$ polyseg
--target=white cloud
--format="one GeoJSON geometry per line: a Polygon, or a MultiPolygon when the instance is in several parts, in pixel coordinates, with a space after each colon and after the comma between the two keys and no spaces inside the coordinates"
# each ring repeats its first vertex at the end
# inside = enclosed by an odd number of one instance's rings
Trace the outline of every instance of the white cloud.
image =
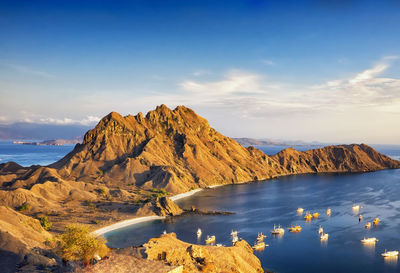
{"type": "Polygon", "coordinates": [[[87,116],[87,117],[80,120],[77,120],[69,118],[63,118],[61,119],[48,117],[46,118],[41,118],[37,120],[33,120],[29,119],[29,121],[25,120],[25,122],[36,123],[50,124],[63,125],[79,124],[84,125],[89,125],[97,123],[100,119],[99,117],[91,116],[87,116]]]}

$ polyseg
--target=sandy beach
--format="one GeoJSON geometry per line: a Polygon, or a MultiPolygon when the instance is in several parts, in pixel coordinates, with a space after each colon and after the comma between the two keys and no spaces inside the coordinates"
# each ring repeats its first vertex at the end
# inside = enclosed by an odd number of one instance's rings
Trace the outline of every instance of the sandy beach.
{"type": "MultiPolygon", "coordinates": [[[[103,235],[109,232],[129,226],[135,225],[136,224],[150,221],[157,220],[165,219],[165,216],[145,216],[143,217],[139,217],[126,220],[118,222],[114,224],[106,226],[97,230],[93,231],[93,234],[100,235],[98,236],[103,235]]],[[[188,192],[175,195],[169,198],[173,201],[177,201],[178,200],[192,195],[203,190],[204,189],[196,189],[188,192]]]]}

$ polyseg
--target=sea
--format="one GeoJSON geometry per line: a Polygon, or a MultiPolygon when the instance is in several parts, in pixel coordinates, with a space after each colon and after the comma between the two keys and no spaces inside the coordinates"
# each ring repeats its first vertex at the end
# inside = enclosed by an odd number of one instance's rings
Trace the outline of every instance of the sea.
{"type": "MultiPolygon", "coordinates": [[[[188,215],[165,220],[159,220],[143,223],[106,233],[105,236],[110,247],[125,247],[143,244],[153,237],[157,237],[164,231],[176,233],[179,239],[190,243],[205,244],[206,235],[216,235],[216,243],[231,246],[230,232],[237,229],[239,237],[252,244],[256,241],[257,233],[262,232],[267,235],[265,241],[269,246],[262,251],[254,252],[260,260],[264,269],[282,273],[317,272],[400,272],[398,259],[385,259],[380,255],[386,250],[400,250],[400,169],[354,174],[329,174],[288,176],[275,179],[245,184],[224,186],[212,189],[207,189],[176,202],[181,206],[187,208],[193,205],[202,210],[230,211],[233,215],[188,215]],[[321,213],[319,217],[307,223],[304,219],[304,214],[300,215],[296,211],[299,206],[306,211],[321,213]],[[273,236],[270,232],[274,225],[280,225],[286,229],[284,236],[273,236]],[[365,237],[377,237],[378,243],[371,245],[362,244],[360,240],[365,237]],[[321,225],[330,238],[323,243],[319,238],[318,229],[321,225]],[[378,216],[382,222],[366,230],[365,224],[378,216]],[[292,225],[300,225],[303,230],[298,233],[290,233],[286,228],[292,225]],[[202,237],[197,238],[196,232],[199,227],[203,230],[202,237]],[[333,213],[329,216],[325,213],[327,208],[331,208],[333,213]],[[357,212],[351,208],[356,204],[361,206],[357,212]],[[363,219],[359,222],[359,214],[363,214],[363,219]]],[[[25,166],[36,164],[46,165],[59,159],[71,150],[74,146],[30,146],[13,144],[9,142],[0,142],[0,163],[11,160],[25,166]]],[[[400,159],[400,146],[390,145],[370,145],[379,151],[396,159],[400,159]]],[[[275,154],[286,146],[263,146],[259,148],[268,154],[275,154]]],[[[316,147],[311,146],[293,147],[300,150],[305,150],[316,147]]]]}

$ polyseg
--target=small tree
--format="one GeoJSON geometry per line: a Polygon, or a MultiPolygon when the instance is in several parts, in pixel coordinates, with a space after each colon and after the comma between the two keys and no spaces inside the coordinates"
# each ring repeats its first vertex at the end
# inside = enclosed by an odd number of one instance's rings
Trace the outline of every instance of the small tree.
{"type": "Polygon", "coordinates": [[[87,264],[97,255],[102,258],[108,254],[109,248],[105,245],[106,241],[103,237],[98,237],[90,233],[90,229],[89,226],[74,224],[66,226],[65,232],[59,236],[59,245],[61,253],[62,258],[67,261],[80,260],[87,264]]]}
{"type": "Polygon", "coordinates": [[[52,223],[49,221],[47,216],[42,217],[40,218],[40,222],[42,226],[45,230],[49,230],[52,226],[52,223]]]}

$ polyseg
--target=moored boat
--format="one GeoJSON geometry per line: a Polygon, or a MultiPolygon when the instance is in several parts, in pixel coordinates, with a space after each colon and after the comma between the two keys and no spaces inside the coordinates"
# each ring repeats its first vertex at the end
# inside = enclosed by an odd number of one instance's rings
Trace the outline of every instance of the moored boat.
{"type": "Polygon", "coordinates": [[[395,257],[399,255],[399,251],[386,251],[385,249],[385,252],[381,254],[383,257],[395,257]]]}
{"type": "Polygon", "coordinates": [[[239,240],[238,236],[232,236],[232,244],[234,244],[239,240]]]}
{"type": "Polygon", "coordinates": [[[300,232],[302,229],[302,227],[298,225],[293,226],[292,224],[292,226],[288,228],[290,232],[300,232]]]}
{"type": "Polygon", "coordinates": [[[323,228],[321,225],[318,230],[318,234],[322,234],[323,232],[323,228]]]}
{"type": "Polygon", "coordinates": [[[230,235],[233,237],[237,237],[238,235],[238,231],[234,230],[233,229],[230,235]]]}
{"type": "Polygon", "coordinates": [[[314,218],[318,218],[319,217],[319,213],[317,212],[315,213],[313,213],[312,216],[314,218]]]}
{"type": "Polygon", "coordinates": [[[273,230],[271,230],[271,233],[275,235],[283,235],[285,231],[280,225],[277,227],[276,228],[275,224],[273,230]]]}
{"type": "Polygon", "coordinates": [[[371,228],[371,222],[367,222],[365,226],[366,230],[367,229],[371,228]]]}
{"type": "Polygon", "coordinates": [[[216,237],[214,235],[212,236],[207,236],[206,241],[205,239],[206,244],[208,244],[212,243],[216,241],[216,237]]]}
{"type": "Polygon", "coordinates": [[[304,215],[304,219],[307,221],[310,221],[311,220],[313,216],[308,212],[307,212],[305,216],[304,215]]]}
{"type": "Polygon", "coordinates": [[[322,233],[320,237],[321,241],[322,239],[323,241],[328,239],[329,238],[329,234],[327,233],[322,233]]]}
{"type": "Polygon", "coordinates": [[[373,221],[373,225],[375,225],[375,226],[379,224],[380,220],[379,218],[375,218],[373,221]]]}
{"type": "Polygon", "coordinates": [[[299,207],[297,210],[298,215],[299,214],[302,214],[304,210],[303,208],[299,207]]]}
{"type": "Polygon", "coordinates": [[[254,244],[252,248],[255,250],[263,250],[266,246],[270,246],[264,243],[266,242],[258,242],[254,244]]]}
{"type": "Polygon", "coordinates": [[[197,237],[200,237],[202,234],[202,232],[200,228],[198,228],[197,233],[197,237]]]}
{"type": "Polygon", "coordinates": [[[363,237],[365,238],[361,240],[362,243],[369,244],[374,244],[378,241],[377,238],[373,237],[371,238],[367,238],[363,237]]]}
{"type": "Polygon", "coordinates": [[[268,236],[264,235],[261,231],[261,233],[258,233],[257,238],[257,242],[261,242],[268,236]]]}
{"type": "Polygon", "coordinates": [[[326,211],[326,215],[329,216],[331,215],[331,208],[328,208],[326,211]]]}
{"type": "Polygon", "coordinates": [[[352,208],[354,211],[358,211],[360,209],[360,205],[353,205],[352,208]]]}

